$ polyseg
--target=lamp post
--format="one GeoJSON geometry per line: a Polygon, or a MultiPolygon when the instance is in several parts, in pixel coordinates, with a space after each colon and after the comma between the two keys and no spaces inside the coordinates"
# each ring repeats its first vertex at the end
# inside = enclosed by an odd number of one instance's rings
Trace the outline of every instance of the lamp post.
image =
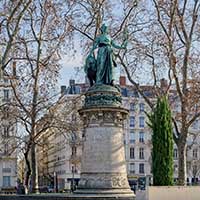
{"type": "Polygon", "coordinates": [[[75,170],[73,165],[72,168],[72,178],[71,191],[73,192],[75,190],[74,185],[74,174],[75,170]]]}
{"type": "Polygon", "coordinates": [[[54,192],[57,193],[58,191],[57,177],[57,174],[54,170],[54,192]]]}

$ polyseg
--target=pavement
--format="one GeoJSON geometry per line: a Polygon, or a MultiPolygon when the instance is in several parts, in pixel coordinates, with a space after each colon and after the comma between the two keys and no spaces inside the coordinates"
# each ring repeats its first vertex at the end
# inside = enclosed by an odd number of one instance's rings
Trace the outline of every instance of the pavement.
{"type": "Polygon", "coordinates": [[[137,190],[136,193],[136,200],[147,200],[146,197],[146,190],[137,190]]]}

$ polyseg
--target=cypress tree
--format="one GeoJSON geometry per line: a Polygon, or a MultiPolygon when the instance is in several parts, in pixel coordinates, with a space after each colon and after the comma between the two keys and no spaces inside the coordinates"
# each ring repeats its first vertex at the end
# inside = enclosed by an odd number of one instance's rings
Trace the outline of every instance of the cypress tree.
{"type": "Polygon", "coordinates": [[[151,128],[153,132],[152,139],[153,148],[152,155],[152,163],[153,181],[153,185],[158,186],[166,186],[173,185],[173,139],[172,120],[170,108],[168,102],[167,96],[163,96],[158,98],[156,106],[152,114],[147,114],[149,118],[149,125],[151,128]]]}

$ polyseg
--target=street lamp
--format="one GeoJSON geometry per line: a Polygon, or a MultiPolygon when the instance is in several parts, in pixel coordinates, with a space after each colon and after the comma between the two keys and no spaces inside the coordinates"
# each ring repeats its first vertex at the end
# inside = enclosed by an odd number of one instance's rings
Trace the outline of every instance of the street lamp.
{"type": "Polygon", "coordinates": [[[54,192],[57,193],[58,191],[58,187],[57,178],[57,174],[54,170],[54,192]]]}
{"type": "Polygon", "coordinates": [[[73,192],[75,190],[74,185],[75,187],[74,182],[74,178],[75,168],[76,167],[72,166],[72,178],[71,191],[73,192]]]}

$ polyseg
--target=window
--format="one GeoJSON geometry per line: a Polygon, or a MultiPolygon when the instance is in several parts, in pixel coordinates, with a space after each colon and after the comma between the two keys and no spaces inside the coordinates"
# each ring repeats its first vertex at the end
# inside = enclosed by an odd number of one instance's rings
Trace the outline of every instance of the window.
{"type": "Polygon", "coordinates": [[[130,159],[134,159],[134,148],[132,146],[130,149],[130,159]]]}
{"type": "Polygon", "coordinates": [[[10,176],[3,176],[3,187],[10,187],[11,185],[10,181],[11,182],[10,180],[10,176]]]}
{"type": "Polygon", "coordinates": [[[4,108],[3,106],[3,118],[6,119],[9,117],[9,109],[6,105],[4,108]]]}
{"type": "Polygon", "coordinates": [[[140,148],[139,151],[139,159],[144,159],[144,148],[140,148]]]}
{"type": "Polygon", "coordinates": [[[9,90],[8,89],[4,89],[4,100],[8,100],[9,98],[9,90]]]}
{"type": "Polygon", "coordinates": [[[75,92],[76,94],[80,94],[81,92],[81,87],[79,86],[75,86],[75,92]]]}
{"type": "Polygon", "coordinates": [[[198,129],[198,123],[199,125],[198,120],[195,120],[192,125],[193,130],[194,129],[198,129]]]}
{"type": "Polygon", "coordinates": [[[72,142],[76,142],[77,138],[77,134],[73,132],[72,132],[71,136],[71,140],[72,142]]]}
{"type": "Polygon", "coordinates": [[[73,167],[72,165],[72,171],[71,169],[72,173],[77,173],[78,172],[77,167],[75,164],[73,167]]]}
{"type": "Polygon", "coordinates": [[[144,143],[144,132],[140,132],[139,135],[139,142],[144,143]]]}
{"type": "Polygon", "coordinates": [[[197,159],[198,157],[198,149],[194,149],[193,152],[193,158],[197,159]]]}
{"type": "Polygon", "coordinates": [[[66,171],[64,170],[59,170],[58,172],[57,170],[57,175],[61,175],[66,173],[66,171]]]}
{"type": "Polygon", "coordinates": [[[144,112],[144,103],[140,103],[139,106],[139,110],[140,112],[144,112]]]}
{"type": "Polygon", "coordinates": [[[135,143],[135,133],[132,129],[130,132],[130,141],[131,145],[133,143],[135,143]]]}
{"type": "Polygon", "coordinates": [[[72,116],[72,121],[76,121],[76,114],[73,113],[72,116]]]}
{"type": "Polygon", "coordinates": [[[135,111],[135,103],[130,103],[130,111],[135,111]]]}
{"type": "Polygon", "coordinates": [[[135,118],[136,117],[132,116],[130,118],[130,127],[134,127],[135,125],[135,118]]]}
{"type": "Polygon", "coordinates": [[[144,120],[145,122],[144,117],[139,117],[139,126],[140,128],[144,128],[144,120]]]}
{"type": "Polygon", "coordinates": [[[176,163],[174,166],[174,172],[177,172],[178,170],[178,165],[176,163]]]}
{"type": "Polygon", "coordinates": [[[8,126],[4,126],[3,129],[3,136],[5,137],[9,137],[9,127],[8,126]]]}
{"type": "Polygon", "coordinates": [[[198,171],[197,165],[193,165],[193,170],[192,168],[193,172],[193,175],[196,176],[198,171]]]}
{"type": "Polygon", "coordinates": [[[178,150],[176,149],[174,149],[174,156],[173,154],[175,160],[176,159],[178,158],[178,150]]]}
{"type": "Polygon", "coordinates": [[[8,143],[5,143],[4,146],[4,154],[7,155],[8,153],[8,143]]]}
{"type": "Polygon", "coordinates": [[[77,152],[77,148],[73,146],[72,149],[72,155],[75,156],[77,152]]]}
{"type": "Polygon", "coordinates": [[[148,97],[152,97],[153,93],[152,95],[152,91],[144,91],[144,95],[148,97]]]}
{"type": "Polygon", "coordinates": [[[139,172],[140,174],[144,174],[145,173],[144,170],[144,163],[140,163],[139,166],[139,172]]]}
{"type": "Polygon", "coordinates": [[[6,77],[4,77],[4,83],[8,83],[8,78],[6,77]]]}
{"type": "Polygon", "coordinates": [[[125,88],[121,88],[121,90],[122,96],[127,97],[128,96],[127,91],[127,89],[125,88]]]}
{"type": "Polygon", "coordinates": [[[135,174],[135,163],[130,163],[129,168],[130,175],[131,174],[135,174]]]}

